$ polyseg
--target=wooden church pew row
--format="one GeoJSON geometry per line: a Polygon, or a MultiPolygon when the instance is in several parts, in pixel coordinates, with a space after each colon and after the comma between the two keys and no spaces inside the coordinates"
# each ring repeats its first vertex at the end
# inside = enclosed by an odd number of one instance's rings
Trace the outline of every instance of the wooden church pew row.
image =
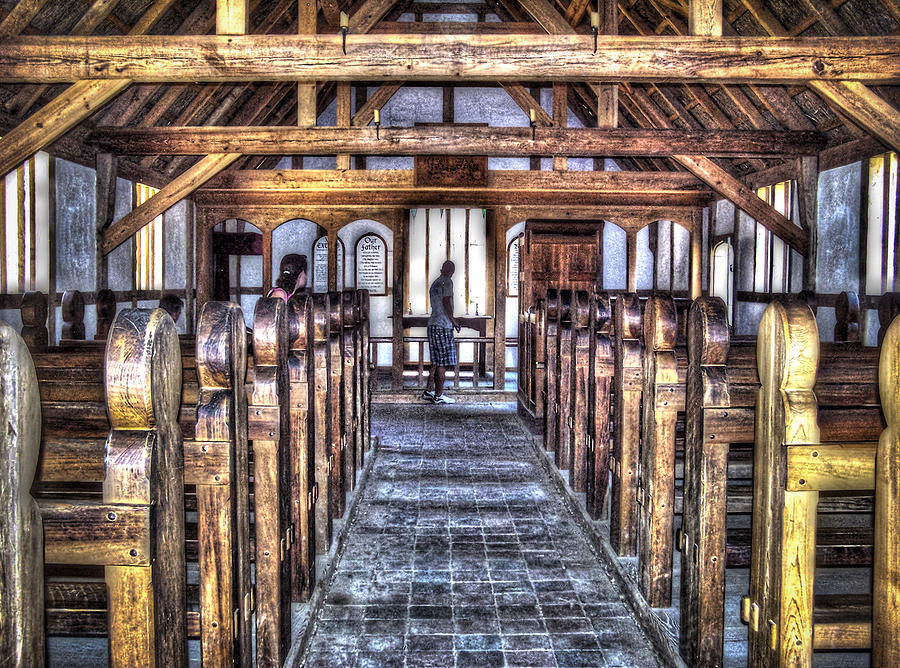
{"type": "Polygon", "coordinates": [[[586,508],[592,519],[600,519],[605,510],[609,491],[609,463],[610,457],[612,390],[615,365],[612,344],[612,313],[609,295],[605,293],[596,293],[591,296],[590,317],[588,332],[590,339],[590,370],[588,380],[589,391],[588,400],[588,418],[591,422],[591,429],[587,460],[586,483],[586,508]]]}
{"type": "Polygon", "coordinates": [[[281,298],[263,298],[257,301],[254,314],[253,342],[254,346],[254,380],[249,392],[248,419],[248,436],[253,449],[254,514],[256,593],[256,644],[258,665],[283,665],[290,646],[290,626],[291,578],[290,547],[293,541],[289,498],[290,490],[290,420],[288,362],[288,329],[287,306],[281,298]]]}
{"type": "MultiPolygon", "coordinates": [[[[190,497],[197,512],[197,522],[186,529],[186,558],[199,561],[201,585],[198,591],[200,606],[204,611],[202,631],[197,616],[188,613],[189,635],[200,636],[204,665],[250,665],[252,658],[250,620],[251,612],[248,475],[246,425],[246,396],[243,384],[246,362],[243,316],[236,305],[214,302],[205,305],[198,324],[200,345],[196,356],[185,357],[183,399],[193,397],[191,406],[182,405],[182,432],[196,432],[184,438],[184,481],[195,493],[190,497]]],[[[96,350],[36,353],[45,409],[45,428],[39,475],[43,488],[71,491],[73,481],[100,483],[104,481],[102,431],[108,427],[101,389],[96,387],[96,376],[103,373],[102,359],[96,350]],[[57,382],[70,385],[72,374],[84,380],[74,398],[79,404],[62,402],[57,382]],[[78,429],[72,429],[71,412],[88,413],[78,429]]],[[[92,627],[81,612],[67,616],[62,610],[54,610],[47,621],[54,635],[76,635],[92,627]]],[[[74,610],[84,607],[75,599],[64,599],[56,583],[48,586],[74,610]]],[[[73,593],[73,589],[62,587],[62,592],[73,593]]]]}
{"type": "MultiPolygon", "coordinates": [[[[679,539],[681,554],[681,622],[680,645],[683,658],[695,665],[719,665],[722,657],[725,567],[748,566],[747,530],[726,529],[726,516],[732,512],[746,513],[756,506],[757,497],[733,478],[737,475],[746,476],[750,463],[734,458],[747,452],[739,446],[754,439],[754,414],[759,388],[754,340],[730,341],[724,303],[716,298],[698,298],[690,311],[689,330],[684,477],[683,524],[679,539]]],[[[825,344],[822,349],[816,392],[821,401],[820,424],[824,439],[835,441],[846,440],[862,428],[872,437],[881,432],[881,422],[875,379],[877,375],[877,351],[852,344],[825,344]]],[[[821,531],[816,549],[820,566],[833,566],[867,562],[872,550],[864,543],[871,532],[856,527],[854,543],[847,540],[853,533],[839,527],[821,531]]],[[[871,507],[868,498],[836,495],[822,500],[820,510],[830,512],[865,512],[871,507]]]]}
{"type": "Polygon", "coordinates": [[[314,376],[312,345],[312,316],[313,298],[307,294],[300,294],[288,301],[288,323],[290,346],[288,361],[290,408],[290,432],[291,520],[295,530],[295,539],[291,548],[291,581],[292,601],[299,602],[308,599],[315,584],[316,570],[316,500],[318,492],[315,474],[315,452],[313,434],[314,407],[315,397],[311,380],[314,376]]]}
{"type": "Polygon", "coordinates": [[[330,464],[329,468],[332,488],[329,509],[331,521],[343,516],[346,505],[346,495],[344,470],[345,444],[342,433],[343,423],[343,361],[342,338],[343,329],[342,292],[329,292],[328,352],[329,366],[329,404],[328,411],[329,421],[328,426],[330,457],[330,464]]]}
{"type": "Polygon", "coordinates": [[[806,305],[790,301],[772,303],[763,315],[758,342],[758,363],[761,386],[756,414],[753,533],[750,594],[742,603],[742,615],[749,624],[749,659],[752,666],[811,665],[816,648],[872,648],[874,666],[896,665],[900,657],[900,635],[897,628],[900,563],[897,541],[898,487],[896,477],[898,394],[898,370],[900,366],[900,322],[892,325],[885,337],[880,362],[880,387],[888,425],[877,442],[867,442],[870,434],[864,429],[834,443],[821,442],[817,411],[821,399],[814,389],[820,358],[815,318],[806,305]],[[819,492],[834,490],[875,490],[875,542],[873,570],[873,605],[869,611],[856,606],[844,612],[837,622],[832,610],[825,623],[814,607],[816,518],[819,492]],[[864,612],[855,619],[849,615],[864,612]]]}
{"type": "Polygon", "coordinates": [[[0,421],[5,427],[0,434],[0,460],[8,464],[0,467],[0,561],[4,566],[4,575],[0,581],[0,645],[4,650],[4,661],[13,666],[43,665],[44,641],[43,531],[38,506],[31,494],[40,448],[40,405],[36,374],[25,341],[8,325],[0,320],[0,421]]]}
{"type": "Polygon", "coordinates": [[[124,310],[117,316],[110,335],[105,367],[110,427],[105,448],[102,500],[41,500],[40,505],[44,529],[44,560],[50,563],[69,563],[104,566],[107,590],[110,663],[114,665],[184,666],[187,662],[186,632],[182,440],[177,421],[181,372],[177,335],[171,319],[162,311],[124,310]]]}
{"type": "Polygon", "coordinates": [[[544,348],[545,352],[544,363],[545,368],[543,400],[544,426],[544,449],[548,452],[555,452],[557,447],[559,410],[558,393],[558,362],[560,313],[561,307],[559,289],[548,289],[546,296],[545,308],[541,315],[541,320],[544,324],[544,348]]]}
{"type": "Polygon", "coordinates": [[[359,309],[359,316],[360,324],[359,329],[361,352],[359,364],[360,382],[360,419],[359,423],[360,441],[362,449],[358,456],[358,467],[362,468],[366,457],[371,451],[371,398],[374,391],[377,379],[373,371],[377,365],[377,359],[371,359],[370,300],[370,295],[367,289],[357,289],[359,309]]]}
{"type": "Polygon", "coordinates": [[[519,314],[518,320],[519,326],[517,335],[518,345],[517,368],[517,403],[520,412],[524,412],[542,432],[543,409],[542,404],[544,358],[542,349],[543,341],[543,329],[540,323],[540,315],[544,307],[544,299],[538,299],[534,304],[519,314]]]}
{"type": "Polygon", "coordinates": [[[626,293],[616,297],[614,308],[614,367],[612,425],[613,434],[609,464],[611,475],[610,506],[610,543],[619,556],[633,556],[637,554],[638,521],[637,490],[642,387],[643,379],[642,352],[642,313],[640,300],[636,294],[626,293]]]}
{"type": "Polygon", "coordinates": [[[555,465],[561,470],[569,470],[572,462],[572,413],[571,390],[573,379],[573,337],[574,299],[573,290],[559,290],[559,311],[558,332],[555,359],[549,361],[555,364],[555,371],[548,372],[548,383],[555,380],[556,412],[556,432],[554,452],[555,465]]]}
{"type": "MultiPolygon", "coordinates": [[[[669,607],[672,596],[672,566],[674,525],[683,478],[676,473],[684,467],[676,466],[682,459],[684,433],[685,379],[687,368],[687,352],[680,333],[685,330],[686,314],[679,318],[675,301],[671,297],[655,296],[646,301],[644,312],[643,375],[643,408],[641,424],[641,460],[638,497],[640,530],[639,583],[643,595],[652,607],[669,607]]],[[[847,318],[847,314],[840,314],[842,323],[847,318]]]]}

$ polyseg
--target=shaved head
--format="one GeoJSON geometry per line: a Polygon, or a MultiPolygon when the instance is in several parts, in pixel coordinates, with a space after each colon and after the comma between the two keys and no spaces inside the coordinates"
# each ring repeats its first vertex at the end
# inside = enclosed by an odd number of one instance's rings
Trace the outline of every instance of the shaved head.
{"type": "Polygon", "coordinates": [[[455,265],[452,261],[448,260],[443,263],[440,274],[447,276],[452,276],[455,271],[455,265]]]}

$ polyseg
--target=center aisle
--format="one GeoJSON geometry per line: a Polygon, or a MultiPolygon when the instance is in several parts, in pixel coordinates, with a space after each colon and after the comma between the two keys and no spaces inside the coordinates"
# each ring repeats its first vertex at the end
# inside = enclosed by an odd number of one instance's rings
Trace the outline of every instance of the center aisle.
{"type": "Polygon", "coordinates": [[[347,541],[301,664],[310,667],[397,666],[609,666],[646,667],[662,665],[583,534],[546,476],[512,405],[461,404],[446,406],[420,405],[374,406],[373,433],[380,437],[380,448],[347,541]]]}

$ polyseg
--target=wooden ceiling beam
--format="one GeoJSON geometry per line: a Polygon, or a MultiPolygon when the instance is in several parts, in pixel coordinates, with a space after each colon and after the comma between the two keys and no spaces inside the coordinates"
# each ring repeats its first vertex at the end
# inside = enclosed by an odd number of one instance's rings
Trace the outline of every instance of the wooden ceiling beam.
{"type": "Polygon", "coordinates": [[[566,22],[567,34],[508,36],[480,35],[356,35],[348,40],[347,55],[342,57],[340,35],[308,35],[64,37],[15,37],[0,43],[0,83],[51,83],[87,79],[122,79],[173,82],[262,80],[325,81],[368,81],[401,78],[408,80],[531,81],[647,81],[805,83],[815,80],[854,80],[875,84],[900,83],[900,36],[771,39],[750,37],[722,38],[688,36],[674,41],[668,37],[605,36],[603,50],[592,54],[591,38],[573,34],[566,22]]]}
{"type": "MultiPolygon", "coordinates": [[[[835,109],[837,113],[845,114],[854,122],[895,151],[900,151],[900,111],[863,84],[855,82],[837,82],[832,85],[825,85],[824,81],[810,80],[806,84],[835,109]]],[[[761,0],[742,0],[763,28],[772,36],[777,37],[787,34],[786,28],[762,5],[761,0]]],[[[841,28],[832,21],[823,23],[828,30],[844,32],[846,28],[841,28]]]]}
{"type": "Polygon", "coordinates": [[[195,192],[195,202],[205,205],[242,202],[248,205],[285,206],[309,205],[388,206],[442,205],[493,206],[541,205],[568,206],[704,206],[709,203],[710,191],[702,188],[696,178],[686,173],[646,172],[610,172],[489,171],[486,186],[423,188],[415,185],[414,172],[406,170],[281,170],[275,171],[243,170],[222,172],[195,192]]]}
{"type": "Polygon", "coordinates": [[[825,141],[817,132],[748,131],[730,129],[664,129],[638,130],[586,128],[541,127],[533,140],[529,128],[436,126],[416,127],[381,127],[376,140],[376,129],[369,127],[329,127],[307,128],[270,127],[167,127],[142,128],[96,128],[87,139],[104,151],[122,155],[198,155],[239,152],[255,155],[325,155],[348,154],[395,156],[410,155],[567,156],[571,157],[704,155],[720,157],[766,157],[814,155],[824,148],[825,141]]]}
{"type": "Polygon", "coordinates": [[[248,29],[249,15],[248,0],[216,0],[216,34],[221,35],[242,35],[247,33],[248,29]]]}

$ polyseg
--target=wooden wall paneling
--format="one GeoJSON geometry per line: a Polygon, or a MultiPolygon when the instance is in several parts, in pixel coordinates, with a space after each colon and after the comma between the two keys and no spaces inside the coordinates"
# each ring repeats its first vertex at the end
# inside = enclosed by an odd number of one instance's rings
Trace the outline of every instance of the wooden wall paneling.
{"type": "Polygon", "coordinates": [[[0,376],[5,390],[0,398],[0,420],[7,426],[0,439],[0,458],[11,465],[2,467],[0,488],[0,558],[4,565],[4,576],[0,581],[0,616],[5,621],[0,627],[0,646],[4,647],[5,659],[12,666],[32,666],[39,668],[44,665],[44,616],[43,531],[39,509],[31,493],[40,451],[41,433],[40,399],[35,369],[25,343],[13,329],[4,323],[0,323],[0,376]]]}
{"type": "Polygon", "coordinates": [[[247,395],[245,389],[247,358],[244,317],[238,305],[221,302],[207,302],[200,314],[196,343],[198,395],[195,440],[190,446],[196,458],[223,461],[224,468],[215,468],[198,478],[188,474],[194,471],[186,466],[185,483],[196,485],[197,503],[197,529],[200,581],[201,650],[204,666],[251,666],[253,662],[250,555],[249,451],[247,437],[247,395]]]}
{"type": "Polygon", "coordinates": [[[635,556],[637,552],[637,484],[640,424],[640,406],[642,386],[642,321],[641,304],[636,294],[628,293],[617,296],[614,309],[615,319],[615,376],[614,437],[610,462],[612,484],[610,514],[610,541],[618,556],[635,556]]]}
{"type": "Polygon", "coordinates": [[[181,361],[177,333],[171,319],[161,310],[131,310],[121,311],[114,322],[106,352],[105,371],[108,413],[111,429],[106,446],[103,503],[113,506],[155,508],[145,529],[150,542],[142,558],[138,547],[130,552],[146,562],[142,565],[106,565],[105,572],[109,596],[109,643],[110,665],[187,666],[185,590],[183,446],[178,420],[181,382],[181,361]]]}
{"type": "Polygon", "coordinates": [[[329,308],[329,297],[327,293],[314,293],[313,298],[313,366],[314,402],[312,409],[314,418],[313,427],[315,482],[317,492],[315,510],[316,554],[327,554],[330,547],[332,536],[332,525],[330,513],[332,489],[329,465],[331,455],[330,446],[330,402],[329,391],[330,387],[329,308]]]}
{"type": "Polygon", "coordinates": [[[730,339],[725,302],[719,297],[701,297],[692,304],[688,317],[688,374],[686,380],[686,425],[684,467],[683,519],[679,542],[681,557],[681,580],[679,650],[682,657],[690,665],[712,666],[721,664],[724,651],[724,639],[726,522],[726,486],[710,482],[727,480],[729,442],[723,437],[713,438],[713,419],[717,416],[727,417],[731,403],[725,373],[730,339]]]}
{"type": "Polygon", "coordinates": [[[315,443],[314,408],[315,404],[314,379],[315,374],[313,348],[312,296],[300,293],[288,302],[290,350],[288,360],[290,407],[291,520],[295,531],[295,540],[291,548],[291,580],[292,600],[297,602],[309,599],[315,582],[316,568],[316,509],[315,443]]]}
{"type": "Polygon", "coordinates": [[[643,394],[643,412],[641,424],[641,461],[639,483],[640,528],[639,549],[639,584],[643,595],[651,607],[667,607],[671,606],[675,494],[675,429],[678,410],[684,408],[683,385],[678,385],[675,351],[677,319],[674,301],[671,297],[654,296],[649,298],[644,307],[643,394]]]}
{"type": "Polygon", "coordinates": [[[289,438],[290,416],[287,396],[289,385],[287,370],[288,329],[285,302],[278,298],[262,298],[257,301],[254,314],[254,380],[250,394],[248,413],[248,434],[253,446],[256,556],[256,620],[257,664],[283,665],[290,644],[290,547],[291,538],[289,492],[289,438]]]}

